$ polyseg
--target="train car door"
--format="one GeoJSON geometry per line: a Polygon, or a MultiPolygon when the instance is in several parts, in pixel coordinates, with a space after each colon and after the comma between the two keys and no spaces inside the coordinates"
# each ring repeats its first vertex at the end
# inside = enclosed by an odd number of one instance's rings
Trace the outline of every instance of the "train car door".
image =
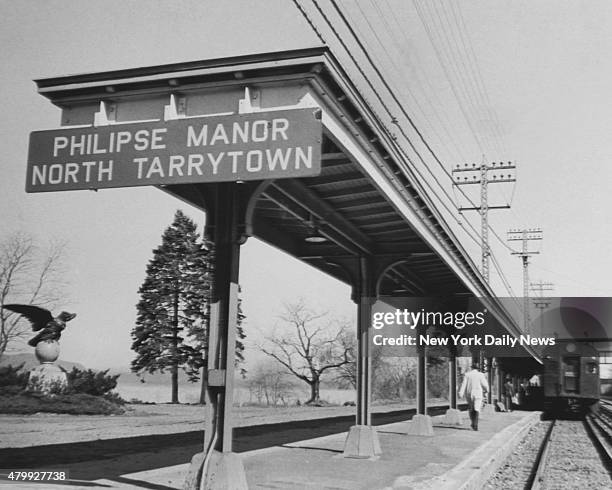
{"type": "Polygon", "coordinates": [[[580,357],[563,357],[563,388],[566,393],[579,393],[580,373],[580,357]]]}

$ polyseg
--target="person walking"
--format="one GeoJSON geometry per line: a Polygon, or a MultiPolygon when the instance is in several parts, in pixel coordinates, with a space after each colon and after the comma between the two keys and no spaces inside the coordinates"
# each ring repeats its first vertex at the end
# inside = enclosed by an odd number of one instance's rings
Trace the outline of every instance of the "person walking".
{"type": "Polygon", "coordinates": [[[478,370],[479,367],[477,363],[473,363],[470,371],[465,374],[459,392],[459,396],[466,399],[468,406],[469,414],[471,422],[471,426],[474,431],[478,431],[478,425],[479,413],[482,407],[484,396],[489,390],[488,383],[484,374],[478,370]]]}

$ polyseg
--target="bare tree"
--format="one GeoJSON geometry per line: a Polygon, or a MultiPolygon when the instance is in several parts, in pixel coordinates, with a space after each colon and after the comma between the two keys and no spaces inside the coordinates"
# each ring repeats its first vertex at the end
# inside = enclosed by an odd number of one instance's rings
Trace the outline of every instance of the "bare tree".
{"type": "Polygon", "coordinates": [[[280,404],[286,406],[288,403],[293,387],[292,383],[287,378],[289,375],[274,361],[258,364],[249,376],[248,386],[250,398],[255,397],[258,404],[263,404],[276,406],[280,404]]]}
{"type": "Polygon", "coordinates": [[[354,343],[351,339],[351,334],[346,325],[337,325],[333,326],[333,322],[325,321],[326,313],[314,313],[306,307],[302,301],[297,303],[285,305],[285,312],[280,318],[290,327],[289,332],[279,335],[266,337],[266,345],[259,346],[260,350],[280,363],[292,374],[310,386],[310,397],[306,404],[315,404],[320,402],[320,386],[321,376],[327,371],[337,369],[354,361],[354,343]]]}
{"type": "Polygon", "coordinates": [[[52,243],[45,249],[38,248],[32,237],[22,233],[16,233],[0,241],[0,358],[6,352],[10,344],[21,340],[29,335],[30,324],[22,316],[1,308],[6,304],[16,303],[37,305],[52,309],[62,294],[63,278],[62,262],[65,246],[61,243],[52,243]]]}

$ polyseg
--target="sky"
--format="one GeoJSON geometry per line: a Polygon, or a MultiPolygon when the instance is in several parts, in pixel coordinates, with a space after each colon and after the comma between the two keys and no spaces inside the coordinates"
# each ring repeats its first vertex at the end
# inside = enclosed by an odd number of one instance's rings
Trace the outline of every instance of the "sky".
{"type": "MultiPolygon", "coordinates": [[[[612,170],[612,115],[610,109],[612,78],[612,3],[605,1],[472,0],[458,3],[468,38],[453,37],[439,29],[446,16],[457,12],[439,3],[358,0],[338,2],[406,109],[447,168],[466,162],[505,160],[517,162],[517,185],[490,189],[491,204],[503,204],[512,197],[512,209],[490,212],[490,222],[503,241],[509,228],[542,227],[544,235],[530,269],[532,279],[553,282],[557,296],[611,296],[609,273],[612,268],[610,217],[612,170]],[[451,50],[461,46],[470,48],[486,92],[488,117],[476,107],[473,118],[463,115],[455,91],[462,89],[438,57],[424,24],[434,40],[451,50]]],[[[165,2],[0,0],[0,96],[3,115],[0,121],[0,142],[3,174],[0,183],[0,240],[19,230],[30,234],[42,243],[54,238],[67,241],[66,299],[58,306],[78,313],[62,337],[62,358],[99,369],[128,366],[132,358],[130,333],[136,317],[137,290],[143,280],[146,264],[178,207],[202,226],[203,214],[153,187],[29,194],[24,192],[28,135],[33,130],[59,128],[60,111],[38,94],[32,79],[314,46],[322,43],[291,0],[250,0],[165,2]]],[[[242,248],[241,277],[247,334],[252,341],[275,326],[284,304],[303,298],[313,308],[330,312],[330,317],[355,318],[355,308],[348,287],[251,238],[242,248]]],[[[376,99],[310,0],[300,1],[323,37],[370,100],[376,99]]],[[[521,261],[493,236],[491,247],[515,293],[522,294],[521,261]]],[[[454,212],[446,218],[476,264],[480,262],[478,245],[468,238],[459,223],[469,221],[479,230],[478,215],[466,212],[463,217],[454,212]]],[[[458,196],[437,166],[427,160],[449,194],[458,196]]],[[[341,22],[329,2],[318,2],[337,27],[341,22]]],[[[500,296],[507,296],[494,270],[490,281],[500,296]]],[[[381,93],[385,91],[372,69],[367,74],[381,93]]],[[[351,52],[366,66],[355,42],[351,52]]],[[[346,26],[337,32],[349,40],[346,26]]]]}

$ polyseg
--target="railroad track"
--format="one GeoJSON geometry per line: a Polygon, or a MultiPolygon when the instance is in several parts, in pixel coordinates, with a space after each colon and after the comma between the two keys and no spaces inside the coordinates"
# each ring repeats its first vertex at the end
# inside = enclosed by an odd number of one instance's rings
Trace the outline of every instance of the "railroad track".
{"type": "Polygon", "coordinates": [[[577,488],[604,489],[612,488],[612,480],[611,476],[612,462],[609,437],[612,433],[612,425],[607,425],[610,420],[606,421],[600,414],[589,414],[585,421],[567,420],[555,420],[551,422],[538,453],[533,470],[525,487],[533,490],[577,488]]]}

